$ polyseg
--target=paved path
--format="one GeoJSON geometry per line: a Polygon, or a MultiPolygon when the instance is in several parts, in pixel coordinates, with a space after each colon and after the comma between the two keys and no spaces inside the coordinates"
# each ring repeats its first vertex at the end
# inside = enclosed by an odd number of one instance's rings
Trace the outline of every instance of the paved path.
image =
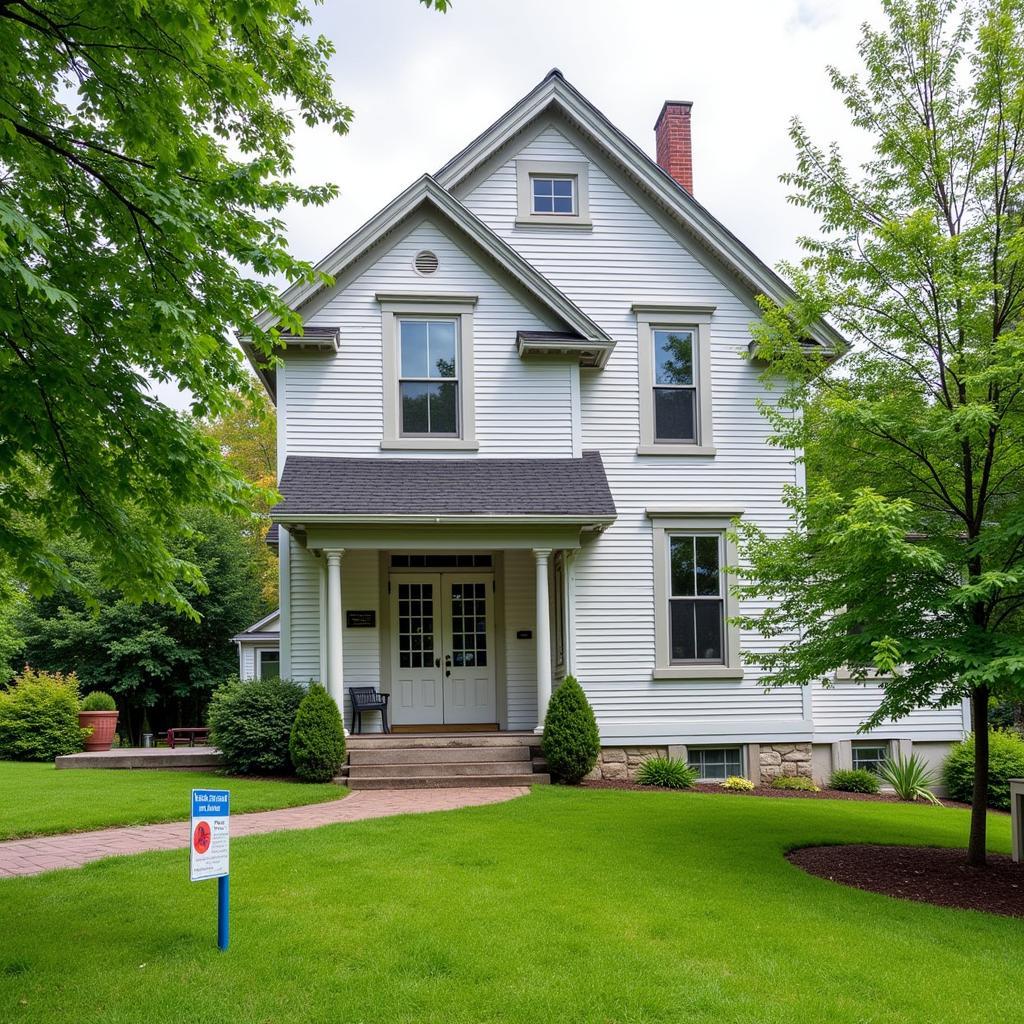
{"type": "MultiPolygon", "coordinates": [[[[493,804],[528,794],[529,787],[464,788],[355,791],[339,801],[231,816],[231,838],[284,830],[310,829],[326,825],[410,813],[451,810],[463,807],[493,804]]],[[[101,858],[188,847],[189,823],[180,821],[172,823],[104,829],[96,831],[5,841],[0,842],[0,878],[36,874],[56,869],[78,867],[101,858]]]]}

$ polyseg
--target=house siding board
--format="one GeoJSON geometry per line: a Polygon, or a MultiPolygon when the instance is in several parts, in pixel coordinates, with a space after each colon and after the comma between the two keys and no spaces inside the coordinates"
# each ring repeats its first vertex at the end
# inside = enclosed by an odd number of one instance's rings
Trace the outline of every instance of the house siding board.
{"type": "MultiPolygon", "coordinates": [[[[390,455],[382,450],[384,389],[380,306],[375,297],[377,293],[469,294],[479,296],[474,312],[474,337],[476,434],[480,456],[572,456],[570,365],[564,362],[531,362],[520,359],[515,348],[516,330],[550,330],[553,325],[545,322],[430,220],[421,223],[379,255],[375,262],[346,287],[335,291],[309,318],[310,325],[341,325],[340,352],[333,354],[290,352],[282,356],[287,365],[285,395],[278,397],[286,409],[288,455],[390,455]],[[416,273],[411,263],[421,249],[431,249],[439,258],[439,270],[427,279],[416,273]]],[[[417,458],[452,456],[452,452],[421,452],[417,458]]]]}
{"type": "Polygon", "coordinates": [[[253,645],[248,643],[243,643],[239,645],[240,647],[240,675],[242,680],[250,680],[255,678],[255,649],[253,645]]]}
{"type": "Polygon", "coordinates": [[[321,675],[320,618],[320,581],[323,561],[301,546],[294,538],[290,538],[290,575],[291,579],[290,626],[290,677],[298,682],[320,681],[321,675]]]}
{"type": "Polygon", "coordinates": [[[536,619],[535,566],[532,554],[526,551],[507,551],[504,556],[504,607],[506,689],[508,728],[514,730],[533,729],[537,723],[536,671],[536,619]],[[517,639],[517,631],[531,631],[530,639],[517,639]]]}
{"type": "Polygon", "coordinates": [[[915,740],[955,740],[961,738],[968,726],[965,722],[962,707],[958,704],[952,707],[918,709],[899,721],[886,723],[866,734],[858,734],[859,727],[880,704],[882,691],[878,684],[864,684],[841,680],[828,687],[816,684],[812,687],[815,722],[815,739],[823,741],[853,736],[864,738],[875,736],[885,738],[905,738],[915,740]]]}
{"type": "MultiPolygon", "coordinates": [[[[754,309],[715,274],[695,249],[686,248],[570,138],[571,130],[551,125],[518,151],[512,148],[488,176],[459,198],[567,294],[614,338],[617,346],[603,372],[580,371],[582,447],[601,451],[619,518],[599,539],[585,546],[576,559],[576,669],[594,707],[602,733],[637,742],[670,735],[685,736],[692,727],[720,728],[721,736],[738,738],[752,720],[809,732],[800,691],[765,691],[757,671],[749,668],[743,681],[653,680],[654,650],[653,535],[646,511],[649,506],[719,505],[746,509],[746,517],[772,533],[785,529],[789,520],[781,501],[782,487],[796,481],[792,454],[767,446],[768,426],[756,409],[756,399],[772,400],[753,367],[739,356],[749,342],[748,324],[757,317],[754,309]],[[637,302],[716,305],[711,331],[715,457],[646,457],[635,454],[640,441],[637,322],[631,308],[637,302]],[[592,230],[516,227],[515,159],[588,161],[592,230]]],[[[758,648],[757,638],[748,634],[741,638],[746,648],[758,648]]]]}

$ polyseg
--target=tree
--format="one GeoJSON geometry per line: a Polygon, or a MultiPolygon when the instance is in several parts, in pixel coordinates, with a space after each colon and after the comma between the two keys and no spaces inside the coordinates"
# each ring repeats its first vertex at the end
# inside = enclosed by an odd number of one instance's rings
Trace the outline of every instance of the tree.
{"type": "Polygon", "coordinates": [[[886,28],[864,28],[859,50],[865,66],[863,77],[828,72],[857,126],[873,138],[873,158],[854,171],[836,148],[820,150],[797,119],[791,126],[799,162],[788,180],[795,201],[820,216],[822,236],[804,240],[801,265],[785,267],[800,298],[785,310],[764,304],[765,317],[754,333],[771,375],[788,382],[777,406],[767,409],[780,444],[806,450],[809,491],[788,493],[795,528],[780,537],[741,525],[741,594],[769,604],[740,618],[743,625],[784,641],[776,652],[757,655],[777,684],[827,680],[843,665],[861,680],[878,678],[884,698],[865,728],[925,706],[953,706],[969,698],[976,740],[976,766],[968,861],[985,864],[989,699],[1020,700],[1024,693],[1024,272],[1024,7],[1020,0],[885,0],[886,28]],[[826,313],[854,344],[833,367],[800,345],[812,320],[826,313]]]}
{"type": "Polygon", "coordinates": [[[276,418],[275,411],[264,390],[258,389],[245,396],[240,396],[239,403],[219,417],[203,424],[203,430],[217,445],[226,462],[254,487],[251,507],[254,517],[243,525],[243,534],[250,545],[261,581],[263,597],[268,605],[276,605],[278,598],[278,563],[265,542],[270,522],[268,514],[272,497],[276,497],[277,466],[276,451],[276,418]]]}
{"type": "Polygon", "coordinates": [[[192,513],[189,536],[171,543],[172,555],[197,565],[209,587],[183,591],[199,616],[197,621],[164,604],[133,602],[101,584],[99,569],[84,546],[62,553],[78,579],[84,581],[93,599],[87,603],[73,587],[30,601],[17,622],[25,638],[23,657],[33,668],[76,673],[84,691],[99,689],[111,693],[118,702],[122,724],[134,741],[139,738],[144,715],[155,726],[201,723],[211,690],[238,671],[237,653],[229,640],[266,610],[251,549],[234,519],[202,511],[192,513]]]}
{"type": "MultiPolygon", "coordinates": [[[[269,358],[280,330],[301,331],[301,319],[283,305],[269,279],[316,280],[312,266],[289,255],[280,214],[289,203],[322,205],[337,193],[333,185],[300,186],[291,181],[293,120],[345,133],[352,111],[334,98],[327,62],[333,50],[328,40],[304,34],[311,18],[300,0],[108,0],[100,5],[58,0],[0,0],[0,379],[0,549],[32,592],[88,588],[62,554],[61,538],[70,532],[87,547],[95,580],[134,599],[163,601],[185,610],[201,578],[196,565],[173,554],[172,541],[185,530],[190,508],[245,509],[252,491],[192,421],[154,399],[147,380],[175,381],[192,394],[195,417],[221,416],[254,387],[230,335],[239,331],[269,358]],[[254,319],[261,309],[280,321],[271,329],[254,319]]],[[[444,11],[446,0],[420,1],[444,11]]]]}

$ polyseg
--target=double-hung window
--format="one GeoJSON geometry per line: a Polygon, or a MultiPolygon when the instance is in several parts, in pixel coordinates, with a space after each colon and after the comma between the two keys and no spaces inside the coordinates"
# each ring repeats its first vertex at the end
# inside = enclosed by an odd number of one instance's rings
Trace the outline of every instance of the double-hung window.
{"type": "Polygon", "coordinates": [[[653,678],[742,679],[743,667],[739,649],[739,630],[732,622],[739,610],[736,597],[731,591],[727,569],[737,561],[737,551],[727,532],[732,520],[742,514],[741,510],[696,511],[649,507],[647,514],[652,523],[654,564],[655,660],[653,678]]]}
{"type": "Polygon", "coordinates": [[[669,537],[670,561],[670,608],[671,662],[676,663],[705,663],[722,664],[725,647],[725,601],[721,555],[722,537],[717,534],[674,534],[669,537]]]}
{"type": "Polygon", "coordinates": [[[640,406],[640,442],[638,453],[642,455],[714,455],[712,409],[710,332],[714,306],[673,307],[634,304],[638,331],[638,358],[640,406]]]}
{"type": "Polygon", "coordinates": [[[477,298],[470,295],[376,293],[382,314],[383,426],[380,448],[400,450],[476,450],[474,392],[473,313],[477,298]]]}
{"type": "Polygon", "coordinates": [[[400,414],[400,434],[405,437],[423,435],[442,437],[459,437],[459,409],[458,322],[454,319],[425,319],[399,318],[400,375],[399,380],[400,414]]]}

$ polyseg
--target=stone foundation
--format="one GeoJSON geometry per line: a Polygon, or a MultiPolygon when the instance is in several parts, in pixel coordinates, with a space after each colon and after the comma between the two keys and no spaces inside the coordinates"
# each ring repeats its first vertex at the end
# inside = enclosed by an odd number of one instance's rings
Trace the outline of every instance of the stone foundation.
{"type": "Polygon", "coordinates": [[[774,779],[782,776],[812,778],[812,759],[811,746],[808,742],[796,744],[761,744],[759,749],[760,773],[760,784],[769,786],[774,779]]]}
{"type": "Polygon", "coordinates": [[[653,756],[668,757],[668,747],[602,747],[595,767],[585,778],[589,781],[634,781],[637,769],[644,760],[653,756]]]}

